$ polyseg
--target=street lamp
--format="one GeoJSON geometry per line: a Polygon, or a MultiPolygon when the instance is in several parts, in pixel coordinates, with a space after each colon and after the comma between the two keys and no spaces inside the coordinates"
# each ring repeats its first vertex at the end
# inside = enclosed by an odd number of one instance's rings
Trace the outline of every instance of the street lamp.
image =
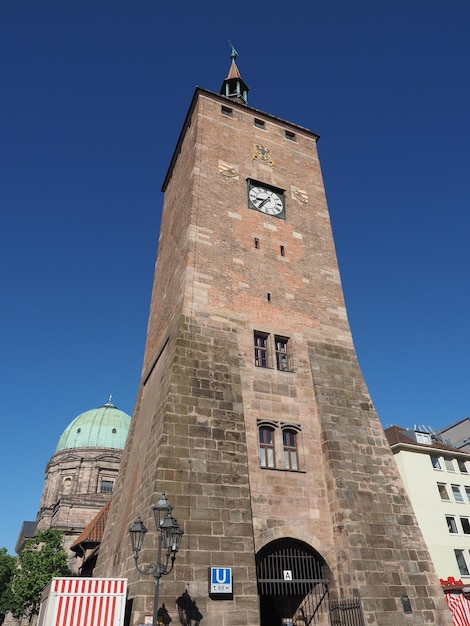
{"type": "Polygon", "coordinates": [[[153,575],[155,579],[155,588],[153,612],[153,626],[157,626],[158,620],[159,585],[161,576],[167,575],[172,571],[175,559],[181,543],[183,532],[176,519],[171,516],[173,508],[163,493],[157,503],[153,506],[153,510],[157,533],[157,558],[155,562],[147,565],[139,566],[138,561],[140,552],[143,546],[145,536],[147,529],[139,516],[129,530],[136,568],[139,573],[146,575],[153,575]]]}

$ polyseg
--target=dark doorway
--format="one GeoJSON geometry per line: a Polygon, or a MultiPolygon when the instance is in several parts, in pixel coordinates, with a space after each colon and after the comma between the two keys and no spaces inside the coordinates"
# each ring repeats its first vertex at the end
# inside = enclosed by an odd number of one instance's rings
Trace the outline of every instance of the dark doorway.
{"type": "Polygon", "coordinates": [[[258,593],[260,598],[261,626],[283,626],[283,624],[295,624],[308,626],[317,622],[322,612],[327,610],[327,604],[328,588],[324,573],[324,559],[306,543],[290,538],[283,538],[270,543],[260,550],[256,557],[257,571],[258,593]]]}

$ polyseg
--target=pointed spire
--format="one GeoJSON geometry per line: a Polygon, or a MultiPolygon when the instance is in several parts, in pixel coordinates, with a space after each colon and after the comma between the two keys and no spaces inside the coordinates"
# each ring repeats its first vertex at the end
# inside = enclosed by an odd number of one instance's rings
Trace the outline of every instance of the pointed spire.
{"type": "Polygon", "coordinates": [[[231,48],[231,65],[226,79],[224,81],[220,93],[228,98],[242,103],[247,105],[247,97],[249,89],[242,79],[235,60],[238,56],[238,54],[230,40],[229,44],[231,48]]]}

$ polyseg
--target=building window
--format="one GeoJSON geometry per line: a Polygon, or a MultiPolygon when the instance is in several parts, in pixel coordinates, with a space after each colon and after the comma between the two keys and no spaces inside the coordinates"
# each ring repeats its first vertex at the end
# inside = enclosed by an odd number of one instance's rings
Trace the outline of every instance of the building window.
{"type": "Polygon", "coordinates": [[[445,484],[439,482],[437,486],[441,500],[448,501],[450,501],[450,497],[445,484]]]}
{"type": "Polygon", "coordinates": [[[268,367],[268,334],[255,331],[254,334],[254,347],[255,365],[259,367],[268,367]]]}
{"type": "Polygon", "coordinates": [[[278,336],[274,336],[275,344],[275,348],[276,366],[277,370],[284,371],[289,371],[288,350],[288,344],[289,338],[278,336]]]}
{"type": "Polygon", "coordinates": [[[431,444],[432,443],[430,434],[425,433],[415,432],[416,439],[417,443],[427,444],[431,444]]]}
{"type": "Polygon", "coordinates": [[[465,491],[467,499],[469,502],[470,504],[470,488],[469,486],[465,486],[465,491]]]}
{"type": "Polygon", "coordinates": [[[103,493],[109,493],[113,492],[113,488],[114,484],[113,481],[109,480],[102,480],[101,483],[100,488],[100,492],[103,493]]]}
{"type": "Polygon", "coordinates": [[[458,465],[460,473],[468,473],[467,467],[466,466],[465,461],[461,460],[457,460],[458,465]]]}
{"type": "Polygon", "coordinates": [[[228,116],[232,116],[233,115],[233,111],[232,108],[222,105],[221,108],[221,113],[224,115],[228,116]]]}
{"type": "Polygon", "coordinates": [[[275,468],[274,445],[274,429],[266,426],[261,426],[259,429],[259,444],[260,466],[267,468],[275,468]]]}
{"type": "Polygon", "coordinates": [[[254,238],[254,244],[256,249],[259,249],[259,238],[254,238]]]}
{"type": "Polygon", "coordinates": [[[265,123],[264,121],[257,118],[254,118],[254,125],[255,127],[264,129],[265,127],[265,123]]]}
{"type": "MultiPolygon", "coordinates": [[[[278,371],[292,371],[292,363],[290,338],[278,335],[273,335],[260,331],[254,331],[254,349],[255,365],[259,367],[271,368],[275,366],[278,371]]],[[[272,298],[272,294],[268,292],[266,295],[267,302],[271,302],[272,298]]]]}
{"type": "Polygon", "coordinates": [[[444,458],[444,461],[447,471],[451,472],[455,472],[455,467],[452,459],[444,458]]]}
{"type": "Polygon", "coordinates": [[[259,437],[259,460],[261,468],[274,468],[280,470],[295,471],[299,471],[299,434],[301,431],[300,425],[267,420],[258,420],[257,424],[259,437]]]}
{"type": "Polygon", "coordinates": [[[453,495],[456,502],[462,502],[463,504],[464,500],[462,494],[458,485],[451,485],[453,495]]]}
{"type": "Polygon", "coordinates": [[[292,141],[296,141],[296,136],[294,132],[288,131],[286,129],[285,134],[285,138],[292,141]]]}
{"type": "Polygon", "coordinates": [[[470,536],[470,522],[469,518],[465,517],[461,517],[460,519],[462,527],[463,533],[465,534],[469,534],[470,536]]]}
{"type": "Polygon", "coordinates": [[[457,562],[459,569],[460,575],[463,576],[470,576],[469,571],[464,552],[464,550],[456,549],[454,551],[457,562]]]}
{"type": "Polygon", "coordinates": [[[441,465],[438,457],[436,456],[431,455],[431,457],[430,457],[433,468],[437,470],[441,470],[441,465]]]}
{"type": "Polygon", "coordinates": [[[280,254],[283,258],[285,255],[285,249],[284,245],[280,245],[280,254]]]}
{"type": "Polygon", "coordinates": [[[454,516],[446,516],[446,521],[449,533],[454,534],[458,534],[457,524],[454,516]]]}
{"type": "Polygon", "coordinates": [[[291,470],[297,470],[298,468],[297,438],[297,432],[293,430],[289,429],[283,429],[282,433],[283,437],[283,451],[285,468],[291,470]]]}

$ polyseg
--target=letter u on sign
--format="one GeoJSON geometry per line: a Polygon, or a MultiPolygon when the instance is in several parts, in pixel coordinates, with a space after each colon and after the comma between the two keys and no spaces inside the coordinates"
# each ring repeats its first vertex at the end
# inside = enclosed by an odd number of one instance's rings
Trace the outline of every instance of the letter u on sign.
{"type": "Polygon", "coordinates": [[[215,583],[224,584],[228,584],[230,581],[230,570],[227,568],[214,568],[214,571],[215,583]]]}

